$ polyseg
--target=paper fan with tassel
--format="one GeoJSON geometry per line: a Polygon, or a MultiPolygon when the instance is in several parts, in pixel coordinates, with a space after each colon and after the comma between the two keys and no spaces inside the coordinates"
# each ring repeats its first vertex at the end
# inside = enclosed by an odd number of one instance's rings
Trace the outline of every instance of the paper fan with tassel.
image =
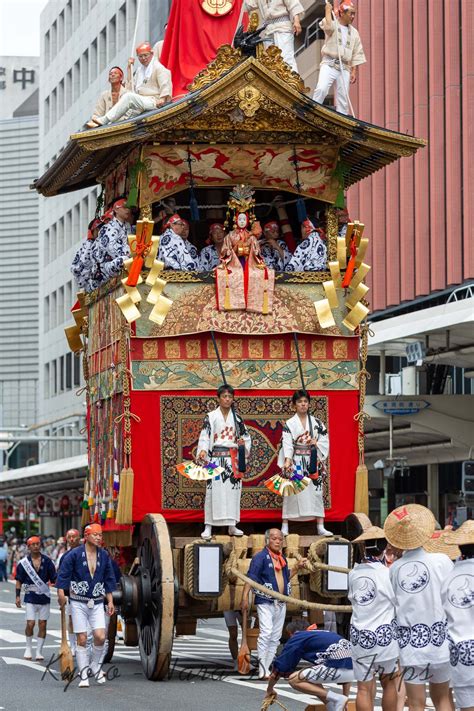
{"type": "Polygon", "coordinates": [[[304,490],[310,483],[310,479],[297,471],[289,478],[287,478],[277,474],[268,479],[264,484],[271,492],[283,497],[297,494],[304,490]]]}
{"type": "Polygon", "coordinates": [[[176,465],[176,468],[179,473],[189,479],[197,481],[206,481],[218,477],[224,470],[223,468],[211,462],[203,464],[197,464],[193,461],[185,461],[180,464],[176,465]]]}

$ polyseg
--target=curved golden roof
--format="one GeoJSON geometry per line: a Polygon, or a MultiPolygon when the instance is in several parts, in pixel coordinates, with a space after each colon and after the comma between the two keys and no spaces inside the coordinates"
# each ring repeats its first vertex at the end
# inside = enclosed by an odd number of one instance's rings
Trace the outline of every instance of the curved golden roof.
{"type": "Polygon", "coordinates": [[[72,134],[65,149],[55,162],[32,186],[43,195],[50,196],[88,187],[102,181],[106,174],[123,160],[137,144],[149,143],[170,144],[283,144],[332,145],[337,146],[344,171],[345,186],[348,187],[401,157],[410,156],[427,144],[424,140],[372,125],[342,114],[315,102],[308,97],[302,79],[284,63],[279,50],[273,46],[259,53],[258,58],[244,57],[240,51],[225,44],[219,51],[215,60],[196,77],[186,96],[154,111],[145,113],[134,119],[72,134]]]}

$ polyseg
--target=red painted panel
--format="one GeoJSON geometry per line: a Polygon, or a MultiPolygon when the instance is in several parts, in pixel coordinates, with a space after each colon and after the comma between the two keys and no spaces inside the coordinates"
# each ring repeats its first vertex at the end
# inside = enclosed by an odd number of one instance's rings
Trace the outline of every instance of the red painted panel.
{"type": "Polygon", "coordinates": [[[463,172],[463,256],[464,279],[474,278],[474,162],[473,157],[474,135],[474,3],[470,0],[462,0],[461,11],[462,41],[463,45],[462,56],[462,120],[463,140],[462,144],[463,172]]]}
{"type": "MultiPolygon", "coordinates": [[[[400,276],[401,280],[400,301],[413,299],[415,294],[415,231],[414,190],[414,158],[405,158],[399,162],[400,190],[399,210],[400,232],[400,276]]],[[[399,80],[398,84],[399,100],[399,131],[413,135],[414,131],[414,89],[413,60],[413,29],[412,0],[399,0],[398,7],[399,37],[399,80]]]]}
{"type": "Polygon", "coordinates": [[[445,27],[449,27],[453,30],[445,32],[445,75],[446,165],[446,246],[447,284],[459,284],[462,280],[462,213],[461,209],[462,201],[461,185],[462,181],[462,161],[459,152],[462,144],[461,121],[460,52],[460,40],[461,18],[460,7],[458,3],[448,3],[444,9],[445,27]]]}

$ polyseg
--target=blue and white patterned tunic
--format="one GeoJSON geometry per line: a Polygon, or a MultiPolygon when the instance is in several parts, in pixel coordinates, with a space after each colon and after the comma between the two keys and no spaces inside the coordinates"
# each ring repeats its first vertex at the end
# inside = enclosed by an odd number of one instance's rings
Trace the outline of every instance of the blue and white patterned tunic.
{"type": "Polygon", "coordinates": [[[112,220],[101,228],[97,237],[92,244],[92,258],[94,265],[93,281],[97,281],[99,285],[103,284],[112,278],[120,275],[123,268],[123,262],[130,257],[130,250],[128,242],[129,227],[127,223],[123,223],[115,217],[112,220]]]}
{"type": "Polygon", "coordinates": [[[277,241],[283,250],[283,256],[279,254],[279,252],[267,243],[260,244],[260,252],[265,262],[266,266],[275,270],[276,271],[284,271],[292,256],[284,240],[278,239],[277,241]]]}
{"type": "Polygon", "coordinates": [[[397,659],[399,654],[398,643],[396,639],[395,613],[395,596],[390,579],[389,569],[382,563],[378,561],[356,564],[349,574],[349,589],[348,596],[352,604],[352,613],[350,631],[353,661],[371,655],[375,656],[375,663],[384,662],[397,659]]]}
{"type": "Polygon", "coordinates": [[[290,260],[286,266],[285,271],[295,272],[296,271],[317,271],[327,269],[327,247],[317,231],[314,231],[299,244],[290,260]]]}
{"type": "Polygon", "coordinates": [[[92,248],[95,241],[87,239],[80,246],[75,255],[70,269],[75,278],[77,284],[80,290],[91,292],[101,284],[96,273],[95,264],[92,253],[92,248]]]}
{"type": "Polygon", "coordinates": [[[452,570],[445,580],[441,590],[442,603],[447,617],[447,632],[450,651],[451,679],[455,690],[460,687],[474,686],[474,559],[457,560],[452,570]]]}
{"type": "Polygon", "coordinates": [[[208,245],[200,251],[199,260],[199,271],[211,271],[219,265],[220,261],[215,245],[208,245]]]}
{"type": "Polygon", "coordinates": [[[390,577],[396,600],[396,634],[400,650],[399,656],[402,666],[433,664],[442,664],[449,661],[449,650],[446,632],[446,618],[441,599],[441,587],[445,580],[451,576],[453,564],[445,554],[428,553],[421,548],[405,551],[402,557],[389,568],[390,577]]]}
{"type": "Polygon", "coordinates": [[[86,554],[85,545],[81,545],[68,552],[64,558],[58,573],[56,585],[57,589],[69,590],[69,596],[71,600],[87,603],[91,598],[97,604],[102,603],[107,593],[113,592],[116,588],[116,579],[111,558],[105,550],[97,547],[97,563],[93,578],[91,577],[86,554]]]}
{"type": "Polygon", "coordinates": [[[196,247],[188,241],[183,239],[172,230],[172,228],[167,228],[160,239],[158,259],[165,263],[165,268],[181,271],[199,271],[200,267],[200,259],[196,247]]]}

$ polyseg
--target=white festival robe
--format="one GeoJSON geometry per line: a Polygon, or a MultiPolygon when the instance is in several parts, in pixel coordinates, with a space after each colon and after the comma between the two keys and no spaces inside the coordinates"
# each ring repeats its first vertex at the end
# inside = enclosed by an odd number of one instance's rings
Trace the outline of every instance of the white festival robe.
{"type": "MultiPolygon", "coordinates": [[[[314,479],[304,490],[297,494],[283,498],[282,516],[283,520],[311,520],[317,517],[324,517],[323,482],[321,477],[314,479]]],[[[294,444],[309,444],[311,438],[307,419],[304,428],[299,417],[296,413],[291,419],[287,420],[283,428],[282,443],[278,459],[278,467],[283,468],[285,458],[291,459],[295,465],[301,465],[301,472],[308,477],[309,456],[294,455],[294,444]]],[[[317,436],[317,443],[318,461],[327,459],[329,449],[329,440],[326,427],[321,421],[312,416],[313,436],[317,436]]]]}
{"type": "Polygon", "coordinates": [[[438,665],[449,662],[449,650],[446,629],[446,618],[441,599],[441,587],[445,580],[452,575],[453,563],[446,555],[437,553],[427,553],[422,547],[413,550],[405,551],[402,557],[393,563],[389,570],[396,601],[397,636],[400,652],[399,656],[402,667],[417,665],[423,666],[429,663],[438,665]]]}
{"type": "Polygon", "coordinates": [[[444,581],[441,591],[442,604],[447,617],[447,630],[450,653],[451,678],[455,691],[457,687],[474,686],[474,559],[457,560],[452,570],[444,581]]]}
{"type": "Polygon", "coordinates": [[[395,596],[390,579],[389,569],[380,561],[357,563],[349,574],[349,586],[348,597],[352,604],[352,614],[350,628],[350,637],[353,660],[360,659],[362,663],[369,665],[374,657],[373,666],[380,662],[385,662],[398,659],[399,652],[398,643],[396,639],[396,623],[395,596]]]}
{"type": "Polygon", "coordinates": [[[322,239],[317,231],[312,231],[296,248],[288,263],[285,266],[285,271],[317,271],[327,269],[327,248],[326,244],[322,239]]]}
{"type": "Polygon", "coordinates": [[[164,262],[166,269],[185,271],[199,271],[199,258],[196,247],[187,240],[183,239],[172,230],[172,228],[167,228],[160,238],[158,259],[164,262]]]}
{"type": "MultiPolygon", "coordinates": [[[[223,415],[220,406],[206,415],[199,439],[197,449],[198,454],[203,450],[208,453],[209,461],[213,462],[224,468],[224,472],[218,477],[207,482],[204,513],[205,513],[205,524],[213,526],[234,526],[240,521],[240,504],[242,484],[242,480],[235,477],[230,456],[212,456],[213,447],[238,448],[234,417],[230,410],[226,420],[223,415]]],[[[244,425],[245,431],[243,435],[247,459],[250,453],[251,445],[251,439],[244,425]]]]}

